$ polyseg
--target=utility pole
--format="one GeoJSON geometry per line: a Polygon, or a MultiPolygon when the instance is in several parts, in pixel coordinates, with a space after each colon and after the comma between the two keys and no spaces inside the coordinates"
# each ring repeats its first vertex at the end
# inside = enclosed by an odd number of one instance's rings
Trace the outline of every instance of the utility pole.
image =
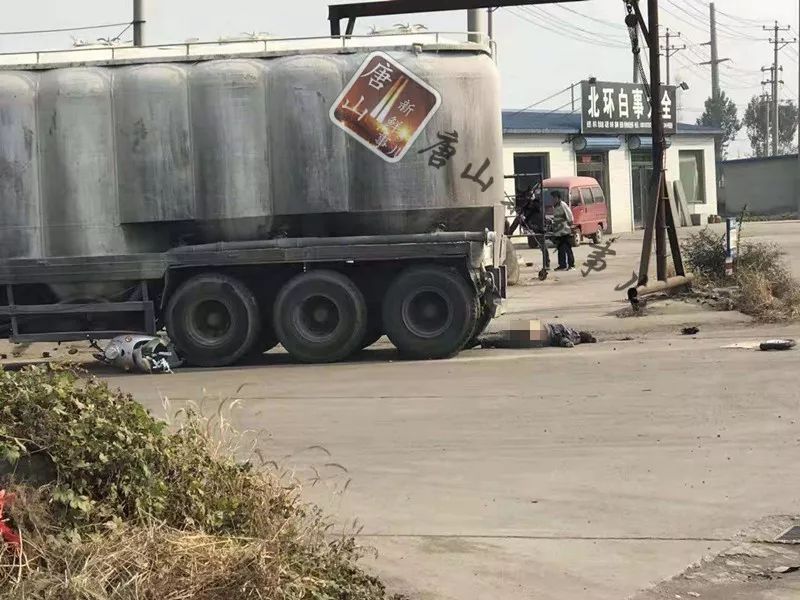
{"type": "Polygon", "coordinates": [[[666,60],[666,85],[671,85],[671,57],[683,50],[687,48],[685,44],[680,46],[671,45],[670,42],[671,38],[680,38],[682,33],[671,33],[669,28],[667,28],[665,35],[659,37],[665,37],[666,41],[665,45],[659,48],[664,51],[664,55],[666,60]]]}
{"type": "Polygon", "coordinates": [[[768,41],[773,44],[774,56],[772,67],[772,76],[771,80],[772,88],[772,126],[773,130],[772,151],[773,156],[777,156],[779,148],[779,104],[780,100],[779,87],[783,82],[779,80],[779,75],[783,70],[779,63],[779,53],[781,49],[796,41],[796,38],[790,41],[782,37],[780,33],[790,31],[792,27],[780,27],[776,20],[773,28],[763,27],[764,31],[772,31],[774,36],[768,41]]]}
{"type": "MultiPolygon", "coordinates": [[[[711,61],[700,63],[700,65],[711,65],[712,86],[711,95],[712,100],[711,113],[712,126],[718,129],[722,127],[721,93],[719,79],[719,65],[724,62],[731,61],[727,58],[719,59],[716,20],[716,12],[715,5],[712,1],[710,4],[710,41],[706,44],[701,44],[710,46],[711,61]]],[[[715,159],[718,165],[722,159],[722,144],[720,139],[715,140],[715,159]]],[[[717,184],[719,187],[720,173],[718,170],[717,177],[717,184]]]]}
{"type": "Polygon", "coordinates": [[[144,7],[146,0],[133,0],[133,28],[134,46],[140,47],[145,45],[145,32],[146,18],[145,7],[144,7]]]}
{"type": "Polygon", "coordinates": [[[762,86],[770,85],[770,92],[762,95],[765,104],[766,120],[766,135],[765,156],[777,156],[778,152],[779,132],[778,128],[779,124],[779,120],[774,112],[778,110],[775,101],[775,97],[778,81],[778,73],[774,65],[767,67],[762,67],[762,73],[769,72],[770,78],[761,82],[762,86]],[[772,139],[772,151],[770,154],[770,139],[772,139]]]}
{"type": "MultiPolygon", "coordinates": [[[[639,81],[639,70],[638,66],[637,55],[633,55],[633,83],[638,85],[639,81]]],[[[638,41],[640,35],[638,27],[635,31],[635,33],[638,41]]]]}

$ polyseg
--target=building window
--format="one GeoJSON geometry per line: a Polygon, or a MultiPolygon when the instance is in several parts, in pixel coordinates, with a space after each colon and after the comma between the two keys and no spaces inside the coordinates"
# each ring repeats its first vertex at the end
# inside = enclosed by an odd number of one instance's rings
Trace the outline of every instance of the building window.
{"type": "Polygon", "coordinates": [[[694,204],[706,204],[705,181],[704,152],[700,150],[683,150],[679,152],[680,170],[680,178],[686,198],[687,203],[694,204]]]}
{"type": "Polygon", "coordinates": [[[535,187],[550,176],[550,160],[549,153],[514,153],[514,170],[517,192],[523,192],[535,187]]]}

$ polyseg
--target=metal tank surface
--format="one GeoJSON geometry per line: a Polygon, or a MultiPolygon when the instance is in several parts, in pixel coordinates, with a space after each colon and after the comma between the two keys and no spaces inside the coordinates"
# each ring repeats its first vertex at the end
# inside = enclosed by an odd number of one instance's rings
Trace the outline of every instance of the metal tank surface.
{"type": "MultiPolygon", "coordinates": [[[[427,233],[439,229],[454,231],[497,230],[502,192],[502,148],[498,73],[489,54],[476,44],[410,45],[274,52],[249,55],[115,61],[0,69],[0,194],[5,207],[0,218],[0,259],[103,255],[166,251],[182,242],[206,243],[292,237],[427,233]],[[392,106],[413,118],[413,104],[400,105],[402,85],[395,79],[378,79],[378,66],[354,79],[379,49],[383,68],[396,75],[404,70],[436,93],[441,103],[419,128],[400,160],[381,155],[379,140],[361,139],[332,120],[336,101],[353,84],[385,94],[371,114],[385,116],[392,106]]],[[[60,289],[59,297],[70,296],[69,290],[60,289]]]]}
{"type": "Polygon", "coordinates": [[[20,257],[37,257],[42,255],[41,224],[41,197],[38,178],[38,169],[36,107],[36,79],[24,74],[0,72],[0,196],[3,208],[0,212],[0,259],[20,257]]]}

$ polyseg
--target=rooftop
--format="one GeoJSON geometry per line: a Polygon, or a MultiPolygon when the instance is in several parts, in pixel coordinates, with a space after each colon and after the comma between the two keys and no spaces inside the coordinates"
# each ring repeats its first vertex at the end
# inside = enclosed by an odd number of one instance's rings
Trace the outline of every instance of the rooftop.
{"type": "MultiPolygon", "coordinates": [[[[503,134],[579,134],[581,126],[581,114],[576,112],[523,111],[503,110],[502,114],[503,134]]],[[[690,135],[702,135],[709,136],[722,133],[715,128],[685,123],[678,123],[677,134],[690,135]]]]}

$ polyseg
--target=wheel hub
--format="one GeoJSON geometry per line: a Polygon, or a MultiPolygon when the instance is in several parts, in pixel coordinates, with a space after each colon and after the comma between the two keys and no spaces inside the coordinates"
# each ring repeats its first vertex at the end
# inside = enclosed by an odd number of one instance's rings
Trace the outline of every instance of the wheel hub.
{"type": "Polygon", "coordinates": [[[199,302],[191,312],[188,327],[189,333],[196,339],[205,344],[215,343],[226,336],[231,331],[232,319],[228,306],[217,300],[210,299],[199,302]]]}
{"type": "Polygon", "coordinates": [[[453,312],[449,299],[433,288],[421,290],[403,302],[403,319],[407,328],[416,336],[429,339],[439,336],[452,324],[453,312]]]}
{"type": "Polygon", "coordinates": [[[341,322],[338,305],[328,296],[316,295],[306,299],[294,310],[293,318],[296,328],[306,339],[316,342],[323,342],[335,333],[341,322]]]}

